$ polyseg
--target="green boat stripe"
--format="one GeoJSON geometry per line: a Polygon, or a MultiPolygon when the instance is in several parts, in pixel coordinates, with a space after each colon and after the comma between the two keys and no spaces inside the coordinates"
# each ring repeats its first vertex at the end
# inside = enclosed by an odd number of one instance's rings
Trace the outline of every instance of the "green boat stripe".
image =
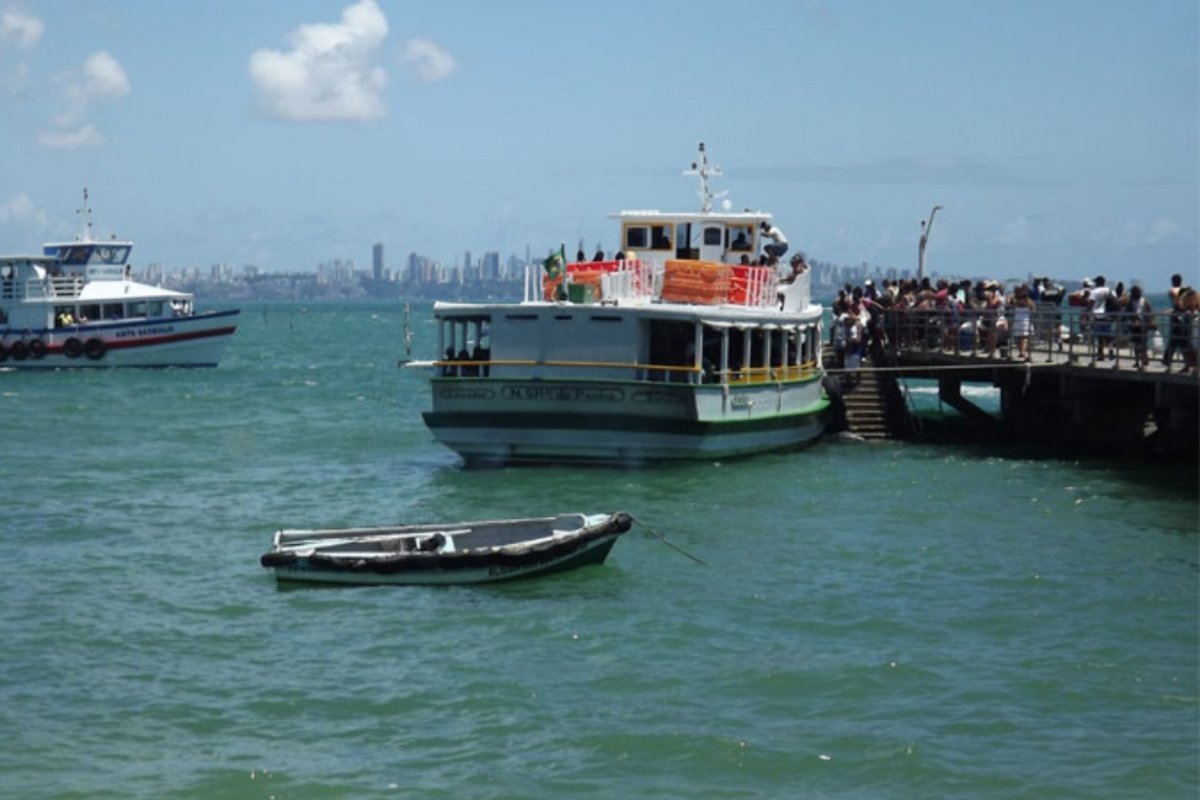
{"type": "Polygon", "coordinates": [[[822,416],[829,404],[824,402],[813,406],[810,412],[799,414],[775,415],[750,418],[715,421],[682,420],[627,414],[606,414],[503,412],[423,412],[425,423],[432,429],[458,428],[467,429],[516,429],[612,431],[698,436],[744,435],[751,433],[792,429],[822,424],[822,416]]]}

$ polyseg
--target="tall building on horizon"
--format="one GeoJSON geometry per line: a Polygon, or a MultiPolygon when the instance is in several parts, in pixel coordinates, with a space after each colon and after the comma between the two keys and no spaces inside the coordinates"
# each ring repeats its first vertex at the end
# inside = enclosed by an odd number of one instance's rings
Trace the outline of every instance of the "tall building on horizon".
{"type": "Polygon", "coordinates": [[[381,243],[375,243],[372,250],[373,279],[377,282],[383,280],[384,260],[384,245],[381,243]]]}

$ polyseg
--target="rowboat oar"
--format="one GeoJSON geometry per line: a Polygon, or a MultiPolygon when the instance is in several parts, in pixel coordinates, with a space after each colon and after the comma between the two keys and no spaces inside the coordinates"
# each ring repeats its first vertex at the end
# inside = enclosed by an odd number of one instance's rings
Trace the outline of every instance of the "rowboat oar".
{"type": "Polygon", "coordinates": [[[671,542],[664,536],[653,529],[635,516],[631,515],[631,519],[652,536],[670,548],[699,564],[704,566],[708,566],[707,562],[671,542]]]}

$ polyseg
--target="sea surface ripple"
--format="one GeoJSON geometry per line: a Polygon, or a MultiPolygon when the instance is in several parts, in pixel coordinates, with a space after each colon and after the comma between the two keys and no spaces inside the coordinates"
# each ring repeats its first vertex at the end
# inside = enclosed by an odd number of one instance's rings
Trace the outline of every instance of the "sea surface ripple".
{"type": "MultiPolygon", "coordinates": [[[[0,587],[0,796],[19,798],[554,798],[566,797],[845,798],[1196,798],[1200,741],[1200,539],[1195,471],[1176,466],[1042,459],[957,447],[824,441],[802,452],[655,469],[467,469],[432,441],[419,418],[429,398],[422,374],[395,367],[403,352],[401,305],[295,305],[247,307],[224,364],[213,370],[0,373],[4,574],[0,587]],[[275,528],[504,517],[620,509],[708,563],[701,567],[642,533],[622,539],[605,565],[530,582],[479,588],[281,588],[257,563],[275,528]]],[[[428,306],[413,309],[416,356],[433,356],[435,337],[428,306]]]]}

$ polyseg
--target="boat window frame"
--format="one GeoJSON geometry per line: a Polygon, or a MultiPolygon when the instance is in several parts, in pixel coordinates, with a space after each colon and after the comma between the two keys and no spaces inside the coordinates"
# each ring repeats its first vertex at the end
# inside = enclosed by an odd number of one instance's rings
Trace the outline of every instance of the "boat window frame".
{"type": "Polygon", "coordinates": [[[668,222],[661,222],[657,224],[653,223],[650,224],[650,245],[649,249],[655,251],[673,251],[677,237],[674,223],[668,222]]]}
{"type": "Polygon", "coordinates": [[[650,228],[649,224],[638,223],[640,224],[626,224],[624,228],[622,239],[626,250],[645,250],[649,249],[650,237],[650,228]],[[637,234],[637,242],[634,241],[634,234],[637,234]]]}
{"type": "Polygon", "coordinates": [[[755,249],[755,227],[753,223],[730,222],[726,224],[725,228],[726,232],[726,249],[731,252],[738,253],[753,253],[755,249]],[[745,246],[738,246],[736,236],[737,231],[743,231],[747,234],[745,246]]]}

